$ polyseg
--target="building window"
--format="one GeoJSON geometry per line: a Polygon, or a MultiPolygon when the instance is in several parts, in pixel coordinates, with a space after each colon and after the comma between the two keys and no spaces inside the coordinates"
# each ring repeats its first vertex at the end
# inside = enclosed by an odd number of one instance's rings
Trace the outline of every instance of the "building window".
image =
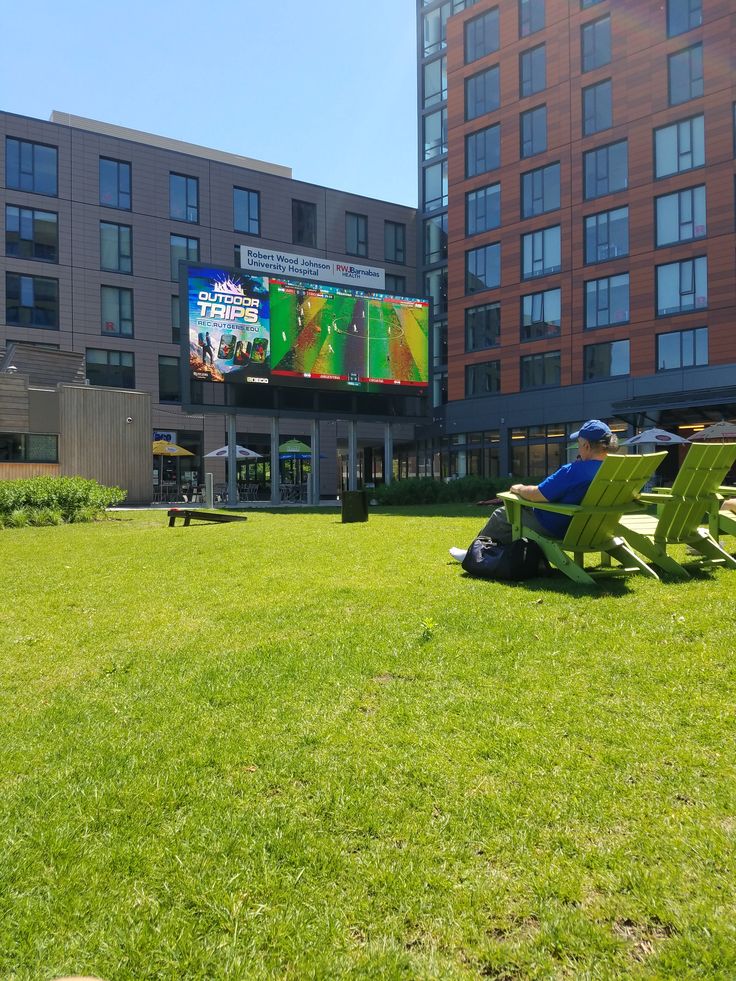
{"type": "Polygon", "coordinates": [[[122,210],[131,210],[131,163],[101,157],[99,161],[99,202],[101,206],[110,207],[122,210]]]}
{"type": "Polygon", "coordinates": [[[480,233],[498,227],[500,223],[500,193],[501,187],[500,182],[466,194],[466,232],[468,236],[480,233]]]}
{"type": "Polygon", "coordinates": [[[171,172],[169,177],[170,205],[170,215],[172,219],[194,223],[198,223],[198,178],[172,173],[171,172]]]}
{"type": "Polygon", "coordinates": [[[699,327],[694,329],[664,333],[657,336],[657,371],[662,371],[708,365],[708,327],[699,327]]]}
{"type": "Polygon", "coordinates": [[[23,462],[58,463],[58,435],[15,433],[1,433],[0,438],[0,462],[23,462]]]}
{"type": "Polygon", "coordinates": [[[424,221],[424,263],[429,264],[447,259],[448,255],[447,214],[445,213],[424,221]]]}
{"type": "Polygon", "coordinates": [[[496,360],[479,364],[465,365],[465,394],[466,398],[482,397],[500,392],[500,361],[496,360]]]}
{"type": "Polygon", "coordinates": [[[52,196],[57,196],[57,147],[6,137],[6,158],[5,177],[6,187],[26,191],[52,196]]]}
{"type": "Polygon", "coordinates": [[[129,337],[133,337],[133,293],[131,289],[105,286],[101,286],[101,334],[129,337]]]}
{"type": "Polygon", "coordinates": [[[447,371],[434,371],[432,378],[432,403],[434,407],[446,404],[448,401],[448,375],[447,371]]]}
{"type": "Polygon", "coordinates": [[[444,321],[434,321],[433,326],[433,338],[432,353],[433,365],[447,365],[447,323],[444,321]]]}
{"type": "Polygon", "coordinates": [[[704,237],[706,233],[706,186],[702,185],[656,198],[656,246],[662,246],[704,237]]]}
{"type": "Polygon", "coordinates": [[[611,62],[611,28],[610,16],[606,16],[597,20],[584,24],[581,29],[582,72],[587,72],[601,67],[611,62]]]}
{"type": "Polygon", "coordinates": [[[195,262],[199,261],[199,240],[195,238],[191,238],[178,235],[170,235],[170,253],[171,275],[172,280],[178,281],[179,275],[179,262],[182,260],[189,262],[195,262]]]}
{"type": "Polygon", "coordinates": [[[522,158],[533,156],[547,149],[547,107],[543,105],[524,112],[520,115],[520,154],[522,158]]]}
{"type": "Polygon", "coordinates": [[[159,402],[181,402],[180,378],[180,357],[160,355],[158,359],[159,389],[159,402]]]}
{"type": "Polygon", "coordinates": [[[465,177],[469,178],[496,169],[500,166],[500,124],[495,124],[481,130],[468,134],[465,139],[465,177]]]}
{"type": "Polygon", "coordinates": [[[406,263],[406,225],[402,223],[398,223],[391,221],[384,221],[384,257],[386,261],[402,264],[406,263]]]}
{"type": "Polygon", "coordinates": [[[541,44],[536,47],[520,53],[519,62],[520,84],[520,97],[526,97],[546,89],[546,44],[541,44]]]}
{"type": "Polygon", "coordinates": [[[368,221],[367,216],[348,212],[346,212],[346,252],[351,255],[365,257],[368,255],[368,221]]]}
{"type": "Polygon", "coordinates": [[[608,79],[583,89],[583,136],[591,135],[612,127],[612,81],[608,79]]]}
{"type": "Polygon", "coordinates": [[[655,177],[660,178],[704,166],[705,162],[704,131],[704,116],[700,115],[655,130],[655,177]]]}
{"type": "Polygon", "coordinates": [[[560,351],[553,351],[520,357],[520,386],[522,390],[534,388],[560,386],[560,366],[561,362],[560,351]]]}
{"type": "Polygon", "coordinates": [[[292,204],[292,237],[293,243],[315,248],[317,243],[317,211],[316,204],[293,199],[292,204]]]}
{"type": "Polygon", "coordinates": [[[544,0],[519,0],[519,37],[525,37],[543,29],[545,25],[545,5],[544,0]]]}
{"type": "Polygon", "coordinates": [[[585,243],[585,264],[597,263],[628,254],[629,250],[628,218],[629,214],[628,207],[624,207],[589,216],[584,219],[585,243]]]}
{"type": "Polygon", "coordinates": [[[528,341],[543,339],[559,335],[561,324],[561,291],[559,287],[550,290],[529,294],[521,297],[521,322],[520,341],[528,341]]]}
{"type": "Polygon", "coordinates": [[[703,61],[702,44],[697,44],[668,56],[669,105],[676,105],[704,95],[703,61]]]}
{"type": "Polygon", "coordinates": [[[179,297],[173,294],[171,297],[171,317],[170,315],[172,334],[172,343],[176,344],[180,343],[180,306],[179,297]]]}
{"type": "Polygon", "coordinates": [[[497,346],[500,342],[500,304],[496,302],[467,308],[465,312],[465,352],[471,352],[497,346]]]}
{"type": "Polygon", "coordinates": [[[424,86],[424,92],[423,107],[426,109],[445,101],[447,97],[447,84],[446,57],[444,56],[425,65],[423,74],[424,86]]]}
{"type": "Polygon", "coordinates": [[[135,388],[134,353],[99,349],[86,349],[86,375],[89,383],[93,385],[131,389],[135,388]]]}
{"type": "Polygon", "coordinates": [[[522,174],[521,181],[521,218],[528,218],[559,209],[560,205],[560,163],[556,163],[522,174]]]}
{"type": "Polygon", "coordinates": [[[585,199],[592,199],[626,189],[628,185],[628,150],[627,139],[619,142],[589,151],[584,154],[585,199]]]}
{"type": "Polygon", "coordinates": [[[52,329],[59,330],[59,309],[58,280],[44,277],[17,274],[8,272],[6,276],[6,323],[11,325],[52,329]]]}
{"type": "Polygon", "coordinates": [[[670,37],[684,33],[697,27],[702,24],[702,7],[701,0],[667,0],[667,30],[670,37]]]}
{"type": "Polygon", "coordinates": [[[593,6],[603,1],[601,0],[581,0],[580,7],[581,5],[581,9],[586,9],[593,6]]]}
{"type": "Polygon", "coordinates": [[[629,309],[629,274],[618,275],[585,282],[585,329],[593,329],[628,322],[630,316],[629,309]]]}
{"type": "Polygon", "coordinates": [[[424,148],[424,160],[430,159],[447,152],[447,109],[443,108],[425,116],[423,120],[424,148]]]}
{"type": "Polygon", "coordinates": [[[54,263],[58,263],[58,221],[56,213],[7,205],[6,210],[5,235],[5,255],[26,259],[38,260],[54,263]]]}
{"type": "Polygon", "coordinates": [[[549,275],[560,271],[561,263],[560,225],[551,227],[522,235],[522,279],[528,279],[549,275]]]}
{"type": "Polygon", "coordinates": [[[707,257],[703,256],[696,258],[657,266],[657,315],[662,316],[681,313],[706,308],[708,300],[707,273],[707,257]]]}
{"type": "Polygon", "coordinates": [[[430,299],[432,311],[435,316],[441,316],[447,314],[448,305],[447,301],[448,297],[447,285],[448,281],[447,276],[447,266],[427,272],[425,275],[425,295],[430,299]]]}
{"type": "Polygon", "coordinates": [[[499,49],[499,8],[496,7],[465,22],[464,29],[464,56],[465,64],[469,64],[499,49]]]}
{"type": "Polygon", "coordinates": [[[590,381],[628,375],[630,371],[630,344],[629,339],[584,346],[584,381],[590,381]]]}
{"type": "Polygon", "coordinates": [[[423,52],[424,56],[430,55],[446,47],[446,29],[447,21],[450,15],[450,3],[446,2],[434,10],[423,15],[423,52]]]}
{"type": "Polygon", "coordinates": [[[425,212],[448,206],[448,167],[447,160],[427,166],[424,170],[424,191],[423,204],[425,212]]]}
{"type": "Polygon", "coordinates": [[[104,222],[100,222],[100,266],[101,270],[118,272],[128,274],[132,273],[132,243],[131,239],[132,233],[130,226],[104,222]]]}
{"type": "Polygon", "coordinates": [[[499,109],[500,102],[499,67],[496,65],[465,79],[465,118],[467,122],[484,114],[499,109]]]}
{"type": "Polygon", "coordinates": [[[386,273],[385,276],[385,291],[400,295],[404,295],[406,292],[406,277],[402,275],[397,275],[386,273]]]}
{"type": "Polygon", "coordinates": [[[260,192],[238,187],[233,187],[233,218],[234,230],[256,236],[260,235],[260,192]]]}
{"type": "Polygon", "coordinates": [[[494,243],[474,249],[465,252],[465,293],[470,294],[488,289],[497,288],[500,284],[500,243],[494,243]]]}

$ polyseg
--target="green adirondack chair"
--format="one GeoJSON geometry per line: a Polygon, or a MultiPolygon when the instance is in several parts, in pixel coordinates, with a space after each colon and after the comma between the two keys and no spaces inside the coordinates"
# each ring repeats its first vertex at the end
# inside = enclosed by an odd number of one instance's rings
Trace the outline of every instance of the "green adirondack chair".
{"type": "Polygon", "coordinates": [[[537,542],[551,564],[559,569],[573,581],[586,585],[595,585],[594,577],[602,572],[641,572],[658,580],[658,574],[630,548],[620,531],[620,519],[624,514],[641,512],[644,507],[636,500],[639,493],[666,455],[665,451],[657,453],[625,456],[609,455],[603,462],[579,506],[550,503],[543,504],[523,500],[509,491],[498,495],[505,503],[514,538],[524,537],[537,542]],[[526,506],[572,517],[563,539],[545,536],[523,526],[523,510],[526,506]],[[583,568],[584,555],[589,552],[602,553],[602,568],[594,570],[583,568]],[[611,568],[610,558],[616,559],[622,567],[611,568]]]}
{"type": "Polygon", "coordinates": [[[717,527],[715,537],[710,528],[702,527],[705,520],[712,526],[712,516],[718,513],[718,507],[721,499],[718,490],[724,478],[736,459],[736,444],[692,444],[671,489],[641,495],[641,501],[657,504],[658,515],[627,515],[621,518],[621,532],[633,547],[659,568],[678,578],[688,578],[688,572],[666,552],[668,546],[678,544],[690,546],[691,550],[698,554],[700,565],[724,565],[736,569],[736,561],[719,545],[717,527]]]}
{"type": "MultiPolygon", "coordinates": [[[[727,534],[736,537],[736,513],[729,511],[719,509],[718,511],[712,510],[710,514],[709,528],[712,536],[717,539],[721,535],[727,534]]],[[[736,498],[736,487],[722,485],[718,489],[718,493],[725,498],[736,498]]]]}

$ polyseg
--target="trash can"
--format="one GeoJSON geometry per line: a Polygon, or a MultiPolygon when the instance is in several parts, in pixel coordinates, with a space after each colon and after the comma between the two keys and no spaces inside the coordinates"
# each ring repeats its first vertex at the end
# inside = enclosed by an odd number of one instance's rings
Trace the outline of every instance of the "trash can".
{"type": "Polygon", "coordinates": [[[357,522],[363,522],[368,520],[368,497],[366,489],[357,491],[347,491],[342,494],[342,523],[357,522]]]}

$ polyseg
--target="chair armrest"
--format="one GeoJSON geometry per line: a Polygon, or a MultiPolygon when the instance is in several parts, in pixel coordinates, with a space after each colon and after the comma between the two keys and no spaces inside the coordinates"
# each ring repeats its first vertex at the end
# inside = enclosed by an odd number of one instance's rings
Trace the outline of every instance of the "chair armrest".
{"type": "Polygon", "coordinates": [[[573,516],[580,513],[618,514],[637,513],[643,511],[643,506],[637,501],[633,501],[629,504],[612,506],[562,504],[557,502],[548,502],[544,503],[525,500],[510,492],[502,492],[497,496],[513,504],[517,503],[522,505],[565,515],[573,516]]]}

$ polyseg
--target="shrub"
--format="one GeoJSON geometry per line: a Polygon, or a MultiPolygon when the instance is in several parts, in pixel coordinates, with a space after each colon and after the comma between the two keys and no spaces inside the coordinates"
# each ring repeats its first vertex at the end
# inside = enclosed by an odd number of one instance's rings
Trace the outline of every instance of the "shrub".
{"type": "Polygon", "coordinates": [[[0,481],[0,519],[6,526],[21,527],[30,523],[37,525],[76,521],[90,521],[103,514],[106,508],[122,502],[127,494],[120,488],[103,486],[93,480],[80,477],[60,477],[40,476],[20,480],[0,481]]]}
{"type": "Polygon", "coordinates": [[[389,485],[379,485],[369,494],[383,505],[402,505],[471,502],[496,496],[499,491],[507,489],[513,481],[509,478],[484,478],[473,476],[468,476],[447,482],[431,478],[411,478],[394,482],[389,485]]]}
{"type": "Polygon", "coordinates": [[[5,523],[7,527],[16,528],[26,527],[30,522],[30,513],[29,509],[21,507],[15,507],[9,514],[5,516],[5,523]]]}

